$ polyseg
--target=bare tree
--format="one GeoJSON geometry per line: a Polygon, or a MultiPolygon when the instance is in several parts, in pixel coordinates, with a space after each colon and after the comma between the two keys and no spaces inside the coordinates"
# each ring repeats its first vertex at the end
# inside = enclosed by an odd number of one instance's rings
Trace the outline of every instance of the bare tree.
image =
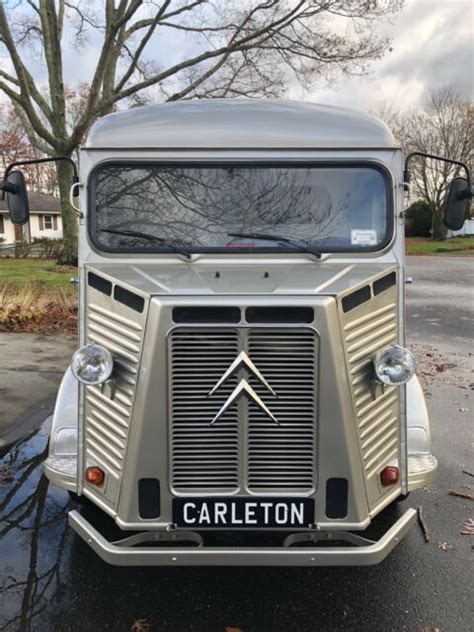
{"type": "MultiPolygon", "coordinates": [[[[379,108],[379,114],[392,129],[401,143],[406,154],[412,151],[419,151],[447,157],[472,165],[474,161],[474,107],[472,101],[461,96],[453,87],[447,86],[440,89],[430,92],[422,109],[399,113],[389,106],[383,105],[379,108]]],[[[460,169],[438,161],[419,158],[412,162],[413,184],[415,193],[430,204],[433,212],[432,238],[436,240],[446,239],[446,230],[443,224],[441,213],[442,204],[451,180],[460,173],[460,169]]]]}
{"type": "MultiPolygon", "coordinates": [[[[30,143],[22,123],[15,111],[14,107],[0,107],[0,173],[5,171],[6,167],[13,162],[23,160],[30,160],[42,157],[42,154],[39,150],[30,143]]],[[[50,164],[42,165],[32,164],[24,166],[24,171],[28,187],[32,190],[41,192],[52,195],[57,193],[57,180],[54,167],[50,164]]]]}
{"type": "MultiPolygon", "coordinates": [[[[388,48],[387,40],[374,35],[374,24],[379,20],[393,16],[402,6],[403,0],[233,0],[223,2],[204,0],[109,0],[83,3],[78,0],[25,0],[24,2],[0,3],[0,44],[11,63],[11,71],[0,69],[0,88],[17,107],[31,142],[44,153],[71,156],[95,120],[114,110],[119,102],[140,103],[154,90],[153,97],[170,101],[187,98],[236,96],[263,97],[282,94],[292,75],[306,88],[317,78],[333,79],[337,74],[365,73],[369,61],[381,57],[388,48]],[[82,45],[88,38],[101,39],[97,62],[87,95],[71,118],[63,67],[63,50],[66,38],[82,45]],[[148,58],[153,43],[166,33],[185,34],[191,45],[173,53],[174,62],[148,58]],[[28,54],[34,46],[39,47],[47,69],[48,85],[44,91],[28,68],[28,54]]],[[[62,205],[65,242],[63,260],[69,262],[76,257],[76,219],[68,203],[70,168],[64,163],[57,163],[57,173],[62,205]]]]}

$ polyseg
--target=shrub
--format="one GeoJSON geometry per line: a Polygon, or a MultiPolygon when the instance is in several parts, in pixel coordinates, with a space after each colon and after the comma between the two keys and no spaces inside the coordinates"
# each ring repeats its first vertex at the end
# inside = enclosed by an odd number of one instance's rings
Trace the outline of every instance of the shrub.
{"type": "Polygon", "coordinates": [[[77,328],[77,300],[73,297],[69,297],[62,289],[45,291],[44,285],[39,282],[33,282],[19,288],[9,285],[0,286],[0,332],[35,332],[50,333],[54,332],[75,333],[77,328]]]}
{"type": "Polygon", "coordinates": [[[407,210],[405,214],[405,233],[407,237],[430,237],[432,228],[433,214],[431,205],[427,201],[420,200],[413,203],[407,210]]]}
{"type": "Polygon", "coordinates": [[[20,258],[24,258],[28,257],[30,250],[29,251],[30,245],[27,240],[23,237],[20,239],[15,241],[15,257],[20,258]]]}
{"type": "Polygon", "coordinates": [[[35,248],[39,248],[40,256],[46,258],[58,258],[63,246],[63,240],[59,239],[55,239],[46,237],[35,237],[33,240],[33,245],[35,248]]]}

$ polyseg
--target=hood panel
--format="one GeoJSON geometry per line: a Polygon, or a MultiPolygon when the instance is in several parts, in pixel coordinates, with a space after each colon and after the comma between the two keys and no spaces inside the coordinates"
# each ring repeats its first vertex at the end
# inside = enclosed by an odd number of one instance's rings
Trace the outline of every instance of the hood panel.
{"type": "Polygon", "coordinates": [[[279,264],[264,265],[260,264],[245,265],[177,264],[139,263],[135,264],[109,263],[91,266],[99,273],[149,295],[250,295],[336,295],[361,283],[369,278],[394,268],[393,264],[368,263],[360,264],[332,263],[324,263],[283,265],[279,264]]]}

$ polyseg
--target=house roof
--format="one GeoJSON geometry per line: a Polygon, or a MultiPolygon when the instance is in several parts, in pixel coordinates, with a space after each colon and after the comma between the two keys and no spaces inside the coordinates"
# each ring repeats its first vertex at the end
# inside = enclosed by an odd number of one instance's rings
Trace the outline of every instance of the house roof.
{"type": "Polygon", "coordinates": [[[107,115],[92,126],[85,145],[85,149],[104,148],[118,149],[169,148],[257,148],[397,148],[398,144],[387,126],[375,116],[347,109],[303,102],[242,99],[210,99],[156,104],[127,110],[107,115]]]}
{"type": "MultiPolygon", "coordinates": [[[[60,200],[53,196],[38,192],[28,192],[28,196],[30,212],[32,214],[60,214],[61,212],[60,200]]],[[[2,200],[0,195],[0,213],[4,214],[8,213],[8,208],[6,199],[2,200]]]]}

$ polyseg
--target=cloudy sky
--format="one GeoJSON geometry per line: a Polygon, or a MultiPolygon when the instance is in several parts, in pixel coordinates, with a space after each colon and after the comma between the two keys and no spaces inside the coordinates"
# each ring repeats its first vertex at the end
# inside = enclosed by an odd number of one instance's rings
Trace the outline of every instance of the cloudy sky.
{"type": "MultiPolygon", "coordinates": [[[[334,89],[324,89],[315,91],[310,98],[318,101],[366,110],[375,109],[380,101],[394,104],[399,108],[416,107],[429,90],[449,84],[455,85],[460,92],[467,97],[474,98],[474,0],[406,0],[404,9],[391,25],[387,25],[381,30],[391,36],[393,50],[381,60],[372,63],[370,76],[345,81],[334,89]]],[[[301,98],[301,91],[294,90],[294,98],[301,98]]]]}
{"type": "MultiPolygon", "coordinates": [[[[321,87],[307,94],[298,86],[291,86],[288,97],[346,106],[363,110],[375,110],[382,101],[392,104],[398,109],[416,107],[430,89],[453,83],[462,94],[474,99],[474,0],[405,0],[405,7],[391,23],[386,22],[378,26],[378,33],[392,37],[392,50],[381,59],[372,63],[369,75],[363,78],[345,79],[331,88],[321,87]]],[[[72,46],[65,46],[64,61],[66,80],[69,85],[90,79],[98,55],[98,43],[89,40],[78,50],[72,46]]],[[[187,47],[192,54],[192,42],[184,36],[180,38],[176,31],[168,33],[162,31],[159,45],[152,42],[147,50],[148,57],[166,58],[165,64],[181,59],[187,47]]],[[[44,67],[37,52],[33,51],[28,60],[28,65],[39,82],[46,82],[44,67]]],[[[8,69],[8,59],[1,64],[8,69]]],[[[12,0],[6,0],[7,7],[12,0]]]]}

